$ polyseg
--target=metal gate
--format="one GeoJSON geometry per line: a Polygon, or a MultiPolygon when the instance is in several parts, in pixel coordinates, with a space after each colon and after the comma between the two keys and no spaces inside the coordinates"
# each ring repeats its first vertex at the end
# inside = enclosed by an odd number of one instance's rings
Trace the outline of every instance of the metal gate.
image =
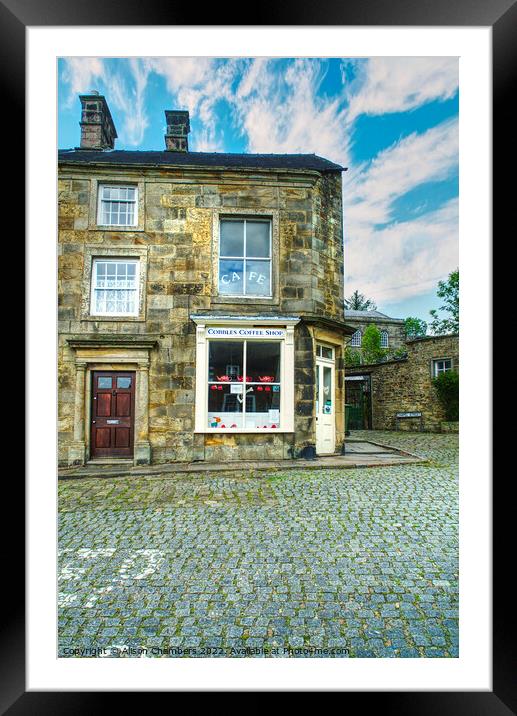
{"type": "Polygon", "coordinates": [[[370,378],[369,374],[361,376],[345,376],[345,396],[346,410],[348,414],[347,421],[347,426],[348,430],[358,430],[371,429],[371,401],[370,378]]]}

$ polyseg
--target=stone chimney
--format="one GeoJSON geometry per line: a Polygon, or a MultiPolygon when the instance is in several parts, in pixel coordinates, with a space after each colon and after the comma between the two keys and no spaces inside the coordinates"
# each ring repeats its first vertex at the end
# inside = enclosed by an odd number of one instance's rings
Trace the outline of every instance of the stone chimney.
{"type": "Polygon", "coordinates": [[[165,110],[167,128],[167,132],[165,136],[166,151],[184,152],[188,152],[188,133],[190,132],[189,111],[169,110],[165,110]]]}
{"type": "Polygon", "coordinates": [[[100,95],[97,91],[92,90],[89,94],[79,96],[82,107],[81,119],[80,123],[81,131],[81,136],[80,149],[87,150],[105,150],[114,148],[117,134],[109,108],[104,96],[100,95]]]}

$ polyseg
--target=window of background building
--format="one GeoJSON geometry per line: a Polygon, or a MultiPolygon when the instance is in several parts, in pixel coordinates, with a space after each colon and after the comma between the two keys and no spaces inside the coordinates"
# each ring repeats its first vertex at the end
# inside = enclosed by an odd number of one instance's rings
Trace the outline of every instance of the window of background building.
{"type": "Polygon", "coordinates": [[[389,344],[389,336],[388,331],[384,330],[383,329],[380,333],[380,344],[382,348],[388,348],[389,344]]]}
{"type": "Polygon", "coordinates": [[[91,306],[91,315],[133,316],[138,315],[139,299],[138,293],[139,279],[139,259],[115,259],[99,258],[93,260],[92,277],[91,306]]]}
{"type": "Polygon", "coordinates": [[[356,347],[360,347],[362,342],[362,335],[360,330],[359,329],[352,335],[351,342],[351,346],[356,347]]]}
{"type": "Polygon", "coordinates": [[[98,211],[98,224],[105,226],[136,226],[138,222],[137,186],[126,186],[99,184],[98,211]]]}
{"type": "Polygon", "coordinates": [[[452,359],[441,359],[433,361],[433,376],[436,377],[442,373],[449,371],[453,369],[453,363],[452,359]]]}
{"type": "Polygon", "coordinates": [[[272,244],[271,239],[271,220],[257,219],[235,219],[226,218],[220,220],[219,262],[219,294],[224,295],[268,297],[272,296],[271,271],[272,244]]]}

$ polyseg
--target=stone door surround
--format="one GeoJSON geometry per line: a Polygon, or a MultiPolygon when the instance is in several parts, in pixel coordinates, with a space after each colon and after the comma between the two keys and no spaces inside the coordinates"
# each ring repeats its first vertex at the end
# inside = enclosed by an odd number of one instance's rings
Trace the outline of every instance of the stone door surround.
{"type": "Polygon", "coordinates": [[[144,338],[133,339],[116,336],[96,336],[91,338],[86,337],[68,339],[67,344],[75,351],[76,380],[75,384],[74,439],[68,451],[68,465],[84,465],[89,458],[89,429],[91,385],[91,372],[95,370],[136,370],[134,465],[151,464],[151,448],[149,440],[149,376],[150,350],[157,345],[157,340],[144,338]]]}

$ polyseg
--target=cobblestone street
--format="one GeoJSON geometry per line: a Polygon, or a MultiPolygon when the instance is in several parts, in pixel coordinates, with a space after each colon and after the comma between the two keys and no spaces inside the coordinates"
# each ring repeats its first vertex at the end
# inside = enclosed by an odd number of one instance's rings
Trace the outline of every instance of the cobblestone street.
{"type": "Polygon", "coordinates": [[[107,655],[138,656],[144,648],[149,656],[215,656],[458,657],[458,435],[367,432],[355,431],[352,437],[388,444],[427,458],[427,464],[341,470],[285,470],[256,476],[243,472],[71,480],[59,482],[59,653],[63,656],[89,656],[104,648],[107,655]]]}

